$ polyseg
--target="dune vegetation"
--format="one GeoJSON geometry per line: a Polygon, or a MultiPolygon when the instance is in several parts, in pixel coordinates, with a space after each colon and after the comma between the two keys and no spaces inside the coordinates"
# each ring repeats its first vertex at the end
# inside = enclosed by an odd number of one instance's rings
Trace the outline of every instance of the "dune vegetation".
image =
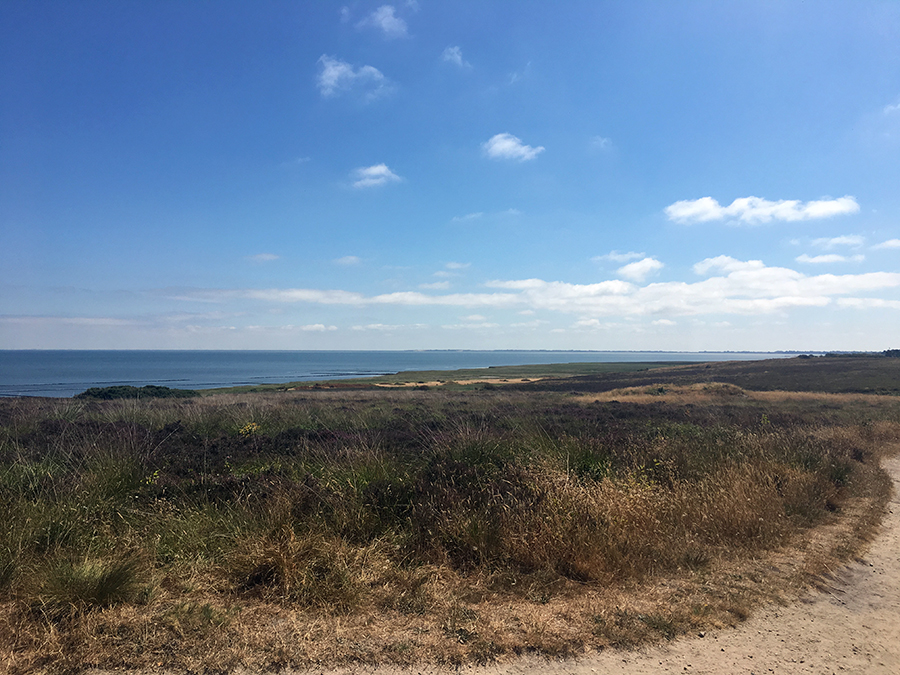
{"type": "Polygon", "coordinates": [[[733,384],[711,382],[643,384],[610,392],[556,391],[543,380],[543,389],[499,386],[471,389],[316,389],[149,399],[0,399],[0,662],[11,672],[76,672],[89,668],[165,668],[223,672],[246,666],[262,670],[345,662],[483,661],[529,651],[561,656],[661,639],[739,622],[760,602],[788,599],[859,549],[875,528],[891,488],[878,462],[900,440],[900,398],[885,395],[756,393],[733,384]]]}

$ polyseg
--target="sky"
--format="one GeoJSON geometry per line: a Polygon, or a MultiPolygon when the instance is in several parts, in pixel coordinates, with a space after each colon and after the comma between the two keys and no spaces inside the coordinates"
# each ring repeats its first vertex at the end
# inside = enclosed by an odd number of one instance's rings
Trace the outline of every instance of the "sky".
{"type": "Polygon", "coordinates": [[[0,349],[393,349],[800,350],[880,350],[900,347],[900,1],[647,1],[418,0],[327,2],[232,0],[0,0],[0,349]]]}

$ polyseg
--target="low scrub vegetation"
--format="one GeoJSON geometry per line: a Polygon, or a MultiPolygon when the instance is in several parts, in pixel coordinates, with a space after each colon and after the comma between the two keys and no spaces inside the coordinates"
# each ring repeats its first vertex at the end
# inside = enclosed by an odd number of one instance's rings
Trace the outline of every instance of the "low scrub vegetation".
{"type": "Polygon", "coordinates": [[[135,401],[9,399],[0,401],[0,638],[3,659],[14,672],[90,667],[274,668],[329,660],[489,659],[504,652],[576,653],[586,648],[671,637],[693,627],[725,624],[746,614],[746,603],[776,594],[817,569],[813,558],[783,574],[774,591],[771,578],[728,584],[729,576],[755,578],[764,556],[800,546],[811,528],[848,521],[847,536],[820,557],[850,553],[876,521],[889,487],[877,461],[900,429],[900,404],[889,396],[835,405],[753,398],[734,386],[708,385],[689,400],[603,401],[551,392],[486,391],[314,391],[135,401]],[[641,608],[661,578],[681,586],[676,598],[652,601],[651,612],[641,608]],[[564,629],[551,617],[568,616],[564,629]]]}
{"type": "Polygon", "coordinates": [[[104,387],[92,387],[75,396],[76,399],[95,399],[108,400],[128,398],[138,399],[145,398],[188,398],[197,396],[198,392],[192,390],[176,389],[155,385],[147,385],[140,387],[129,385],[116,385],[104,387]]]}

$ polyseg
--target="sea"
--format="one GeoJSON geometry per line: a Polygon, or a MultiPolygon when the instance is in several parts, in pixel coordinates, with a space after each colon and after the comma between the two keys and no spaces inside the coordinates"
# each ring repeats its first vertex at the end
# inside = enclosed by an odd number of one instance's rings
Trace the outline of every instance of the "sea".
{"type": "Polygon", "coordinates": [[[484,368],[492,366],[589,362],[691,362],[764,359],[796,355],[786,352],[684,352],[610,351],[480,351],[458,350],[384,351],[283,351],[67,350],[0,350],[0,396],[71,397],[91,387],[155,385],[186,389],[204,389],[291,382],[368,377],[409,371],[484,368]]]}

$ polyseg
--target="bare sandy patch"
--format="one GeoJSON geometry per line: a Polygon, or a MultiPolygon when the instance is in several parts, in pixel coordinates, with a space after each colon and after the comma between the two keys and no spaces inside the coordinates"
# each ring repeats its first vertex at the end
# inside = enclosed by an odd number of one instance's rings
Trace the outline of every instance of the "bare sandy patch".
{"type": "Polygon", "coordinates": [[[463,385],[486,384],[498,385],[507,384],[513,382],[535,382],[546,378],[539,377],[529,378],[495,378],[485,377],[487,378],[443,380],[436,380],[417,382],[377,383],[377,387],[392,389],[412,388],[424,386],[433,387],[438,387],[446,385],[463,385]]]}

